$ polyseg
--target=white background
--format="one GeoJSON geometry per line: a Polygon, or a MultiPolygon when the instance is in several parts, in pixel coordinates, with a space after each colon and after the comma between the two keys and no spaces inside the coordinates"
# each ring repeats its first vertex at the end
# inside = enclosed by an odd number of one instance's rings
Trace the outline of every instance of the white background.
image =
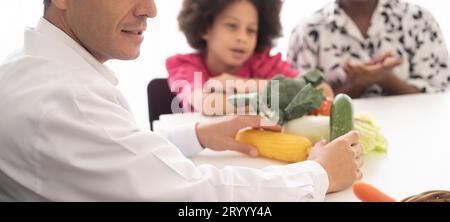
{"type": "MultiPolygon", "coordinates": [[[[107,64],[114,69],[118,75],[120,82],[119,86],[128,100],[137,120],[141,127],[148,129],[149,127],[148,121],[146,93],[146,85],[151,79],[159,77],[166,77],[165,62],[166,58],[177,53],[186,53],[191,51],[185,40],[184,36],[178,31],[177,16],[181,6],[181,0],[155,0],[158,7],[158,17],[149,21],[148,31],[146,33],[146,39],[142,47],[141,57],[134,61],[111,61],[107,64]]],[[[0,0],[0,62],[11,52],[21,46],[23,39],[23,29],[26,27],[33,27],[42,14],[43,9],[42,4],[42,0],[0,0]]],[[[298,22],[332,0],[285,0],[285,4],[282,12],[282,23],[284,27],[284,36],[279,39],[276,51],[286,54],[288,44],[289,34],[298,22]]],[[[440,24],[446,38],[446,43],[450,43],[450,2],[443,0],[407,0],[422,6],[431,11],[440,24]]]]}

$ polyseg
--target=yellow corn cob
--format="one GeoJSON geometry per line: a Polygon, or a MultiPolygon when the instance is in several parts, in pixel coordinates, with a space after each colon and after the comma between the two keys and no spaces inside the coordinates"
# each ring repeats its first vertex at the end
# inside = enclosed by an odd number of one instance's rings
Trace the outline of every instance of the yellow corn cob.
{"type": "Polygon", "coordinates": [[[306,160],[312,145],[311,141],[304,137],[276,132],[257,130],[246,130],[238,133],[236,137],[237,140],[254,146],[258,149],[260,156],[261,156],[281,161],[290,163],[302,161],[306,160]]]}

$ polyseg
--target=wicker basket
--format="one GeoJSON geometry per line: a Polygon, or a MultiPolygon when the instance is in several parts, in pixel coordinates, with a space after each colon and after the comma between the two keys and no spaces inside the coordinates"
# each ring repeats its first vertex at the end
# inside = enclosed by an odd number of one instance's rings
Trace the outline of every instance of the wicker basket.
{"type": "Polygon", "coordinates": [[[404,202],[450,202],[450,191],[446,191],[434,190],[436,191],[431,191],[423,193],[418,195],[412,196],[401,201],[404,202]]]}

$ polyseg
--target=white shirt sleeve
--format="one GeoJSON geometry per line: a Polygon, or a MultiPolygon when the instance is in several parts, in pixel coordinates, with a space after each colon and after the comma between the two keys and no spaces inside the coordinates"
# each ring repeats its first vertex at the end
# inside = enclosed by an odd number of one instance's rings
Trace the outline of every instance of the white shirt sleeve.
{"type": "MultiPolygon", "coordinates": [[[[271,166],[260,170],[242,167],[228,167],[221,169],[208,165],[197,166],[183,155],[176,147],[165,138],[153,132],[144,132],[138,129],[130,113],[119,105],[98,96],[85,95],[76,97],[73,101],[58,105],[44,115],[39,124],[34,150],[30,157],[33,161],[36,181],[28,186],[31,190],[52,201],[323,201],[328,185],[328,177],[321,165],[310,161],[284,166],[271,166]]],[[[194,136],[195,131],[182,131],[178,133],[189,132],[180,137],[194,136]]],[[[174,137],[175,133],[170,138],[174,144],[180,144],[174,137]]],[[[187,146],[186,154],[196,150],[187,146]]],[[[186,143],[190,140],[185,138],[186,143]]]]}
{"type": "Polygon", "coordinates": [[[200,152],[204,150],[203,149],[198,140],[196,132],[196,127],[197,123],[192,123],[194,124],[189,124],[178,127],[170,130],[166,130],[162,129],[156,132],[166,138],[177,147],[178,147],[183,154],[187,157],[191,157],[200,152]]]}

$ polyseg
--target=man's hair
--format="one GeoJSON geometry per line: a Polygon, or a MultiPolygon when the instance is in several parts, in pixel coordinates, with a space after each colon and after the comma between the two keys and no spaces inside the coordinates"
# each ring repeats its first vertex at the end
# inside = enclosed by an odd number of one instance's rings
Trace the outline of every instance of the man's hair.
{"type": "MultiPolygon", "coordinates": [[[[213,24],[216,17],[229,6],[234,3],[241,0],[184,0],[181,12],[178,17],[179,26],[180,30],[184,33],[191,47],[200,51],[205,51],[207,46],[206,42],[202,37],[213,24]]],[[[261,51],[266,47],[272,47],[275,39],[281,36],[282,27],[280,19],[280,15],[282,4],[282,0],[245,0],[252,3],[258,11],[259,20],[258,29],[258,36],[256,48],[256,51],[261,51]]]]}
{"type": "Polygon", "coordinates": [[[43,2],[45,10],[46,9],[50,6],[51,2],[51,0],[44,0],[43,2]]]}

